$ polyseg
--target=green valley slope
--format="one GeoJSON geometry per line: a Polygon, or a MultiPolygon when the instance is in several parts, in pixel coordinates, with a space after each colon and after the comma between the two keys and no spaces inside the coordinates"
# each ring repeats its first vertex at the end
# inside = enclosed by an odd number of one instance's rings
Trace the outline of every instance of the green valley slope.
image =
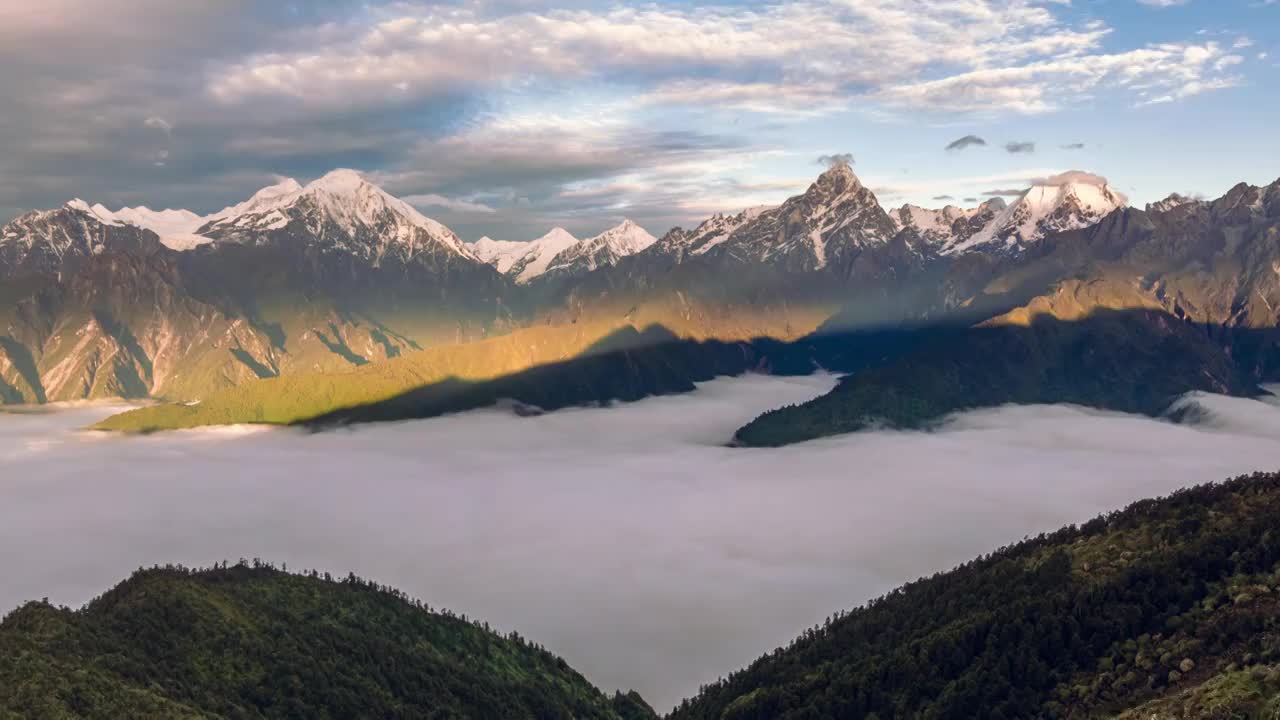
{"type": "Polygon", "coordinates": [[[314,372],[283,376],[246,383],[207,395],[198,404],[170,403],[142,408],[108,418],[97,427],[104,430],[148,431],[243,423],[292,424],[340,409],[386,400],[406,391],[450,380],[477,382],[504,376],[533,366],[565,360],[577,356],[619,328],[615,323],[583,323],[562,326],[538,326],[482,341],[436,346],[341,373],[314,372]]]}
{"type": "Polygon", "coordinates": [[[801,718],[1098,718],[1120,716],[1131,720],[1212,718],[1265,719],[1280,713],[1280,474],[1259,474],[1175,493],[1002,549],[953,570],[914,582],[852,612],[841,613],[686,701],[671,716],[673,720],[781,720],[801,718]]]}

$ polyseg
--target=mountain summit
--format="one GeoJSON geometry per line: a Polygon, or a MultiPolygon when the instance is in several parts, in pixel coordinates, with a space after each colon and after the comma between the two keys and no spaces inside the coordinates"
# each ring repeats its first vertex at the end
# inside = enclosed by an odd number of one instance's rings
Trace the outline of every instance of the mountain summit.
{"type": "Polygon", "coordinates": [[[480,258],[519,284],[525,284],[542,275],[557,255],[578,243],[578,239],[561,227],[557,227],[540,237],[530,242],[504,241],[496,241],[486,237],[475,242],[473,247],[480,258]]]}
{"type": "Polygon", "coordinates": [[[657,239],[630,219],[624,219],[622,223],[596,236],[579,241],[562,250],[551,259],[543,273],[549,278],[575,277],[603,267],[615,265],[621,258],[639,253],[654,244],[657,239]]]}
{"type": "Polygon", "coordinates": [[[820,175],[804,194],[789,199],[779,206],[761,211],[749,218],[719,242],[713,253],[724,254],[745,262],[767,262],[788,271],[813,271],[837,263],[859,249],[887,243],[896,233],[894,223],[880,205],[873,192],[862,184],[847,163],[837,163],[820,175]]]}
{"type": "Polygon", "coordinates": [[[330,250],[347,252],[376,262],[392,256],[405,262],[420,254],[452,254],[480,262],[474,252],[444,225],[423,215],[407,203],[389,194],[353,170],[337,169],[302,187],[290,179],[261,190],[247,201],[210,216],[197,232],[215,240],[257,244],[283,233],[295,237],[303,235],[330,250]]]}
{"type": "Polygon", "coordinates": [[[1104,177],[1080,171],[1071,171],[1033,182],[1026,192],[994,218],[988,226],[967,239],[943,247],[943,253],[960,253],[979,247],[1000,251],[1018,251],[1052,233],[1073,230],[1092,225],[1116,210],[1128,206],[1126,196],[1112,189],[1104,177]]]}

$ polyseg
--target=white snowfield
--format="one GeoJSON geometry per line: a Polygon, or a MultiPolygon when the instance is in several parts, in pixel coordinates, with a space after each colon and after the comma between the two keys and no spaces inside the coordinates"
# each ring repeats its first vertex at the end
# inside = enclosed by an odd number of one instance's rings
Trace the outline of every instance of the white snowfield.
{"type": "Polygon", "coordinates": [[[209,243],[212,239],[196,234],[196,230],[204,223],[204,218],[188,210],[178,209],[152,210],[144,205],[135,208],[125,207],[113,212],[100,204],[90,205],[83,200],[75,199],[65,204],[69,207],[92,216],[105,225],[117,226],[130,225],[150,230],[158,235],[162,243],[173,250],[184,251],[209,243]]]}

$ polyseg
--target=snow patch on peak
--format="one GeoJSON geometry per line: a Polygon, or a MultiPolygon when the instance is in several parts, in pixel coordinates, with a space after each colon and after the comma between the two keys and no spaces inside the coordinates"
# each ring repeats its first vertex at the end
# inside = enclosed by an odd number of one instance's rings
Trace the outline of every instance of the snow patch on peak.
{"type": "Polygon", "coordinates": [[[96,203],[91,205],[78,197],[65,203],[65,207],[80,213],[90,216],[95,220],[105,225],[118,226],[122,223],[112,212],[100,203],[96,203]]]}
{"type": "Polygon", "coordinates": [[[487,236],[485,236],[472,243],[471,249],[479,259],[493,266],[501,273],[507,273],[511,267],[528,248],[530,243],[517,241],[495,240],[487,236]]]}
{"type": "Polygon", "coordinates": [[[539,238],[533,241],[535,243],[543,243],[556,244],[563,243],[566,247],[578,241],[577,238],[562,227],[557,226],[539,238]]]}
{"type": "Polygon", "coordinates": [[[561,227],[556,227],[537,239],[530,241],[499,241],[484,237],[474,243],[472,247],[479,258],[515,280],[518,284],[525,284],[545,272],[557,255],[579,243],[578,239],[561,227]]]}
{"type": "Polygon", "coordinates": [[[944,248],[943,252],[948,254],[962,252],[981,246],[989,245],[999,249],[1019,249],[1030,243],[1038,241],[1048,234],[1082,228],[1094,224],[1110,213],[1127,205],[1128,200],[1125,195],[1111,188],[1103,176],[1081,171],[1070,171],[1061,174],[1033,181],[1032,185],[1023,195],[997,215],[988,226],[968,239],[944,248]]]}
{"type": "Polygon", "coordinates": [[[99,203],[91,206],[83,200],[76,199],[66,203],[66,207],[88,215],[105,225],[118,226],[127,225],[151,231],[159,237],[161,243],[172,250],[184,251],[212,242],[210,238],[197,234],[197,230],[207,219],[191,211],[183,209],[152,210],[146,206],[126,207],[113,211],[99,203]]]}
{"type": "Polygon", "coordinates": [[[206,218],[186,209],[168,209],[156,211],[144,206],[134,208],[126,207],[114,212],[113,216],[121,222],[150,230],[158,235],[162,243],[173,250],[184,251],[212,242],[211,238],[200,235],[195,232],[205,223],[206,218]]]}
{"type": "Polygon", "coordinates": [[[645,249],[657,241],[657,238],[629,219],[624,219],[620,224],[584,242],[601,242],[609,245],[621,256],[630,255],[645,249]]]}
{"type": "Polygon", "coordinates": [[[527,244],[528,250],[518,258],[510,270],[518,284],[524,284],[545,273],[559,254],[578,244],[578,239],[562,228],[556,227],[541,237],[527,244]]]}
{"type": "Polygon", "coordinates": [[[657,243],[657,238],[629,219],[624,219],[622,223],[596,236],[576,242],[553,257],[544,272],[557,272],[577,275],[592,271],[598,268],[615,264],[623,257],[635,254],[657,243]]]}
{"type": "Polygon", "coordinates": [[[413,237],[412,228],[420,229],[437,242],[468,259],[480,260],[471,246],[463,242],[446,226],[425,216],[412,206],[369,182],[358,171],[338,168],[303,186],[292,179],[286,179],[258,191],[247,201],[227,208],[209,217],[204,229],[207,233],[225,229],[237,232],[261,232],[281,229],[300,219],[312,234],[325,240],[326,227],[336,226],[349,238],[373,235],[377,246],[362,250],[380,258],[390,244],[402,244],[412,253],[417,253],[418,241],[413,237]]]}
{"type": "Polygon", "coordinates": [[[324,190],[338,194],[347,194],[355,192],[367,184],[362,175],[354,170],[341,168],[330,171],[307,185],[307,189],[318,190],[324,190]]]}
{"type": "Polygon", "coordinates": [[[298,192],[302,189],[302,185],[296,180],[292,178],[284,178],[275,184],[261,188],[251,197],[259,199],[264,199],[298,192]]]}
{"type": "Polygon", "coordinates": [[[684,241],[692,255],[702,255],[729,239],[733,232],[776,206],[761,205],[748,208],[735,215],[729,216],[722,213],[718,213],[698,226],[684,241]]]}

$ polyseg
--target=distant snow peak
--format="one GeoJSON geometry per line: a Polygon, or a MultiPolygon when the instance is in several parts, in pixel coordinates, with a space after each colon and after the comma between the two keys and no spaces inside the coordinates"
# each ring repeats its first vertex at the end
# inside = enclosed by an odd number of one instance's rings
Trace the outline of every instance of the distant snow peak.
{"type": "Polygon", "coordinates": [[[574,276],[584,274],[600,267],[615,265],[621,258],[641,252],[657,242],[657,238],[629,219],[624,219],[620,224],[596,236],[575,242],[561,251],[552,258],[542,274],[552,273],[559,276],[574,276]]]}
{"type": "Polygon", "coordinates": [[[1036,180],[1024,194],[997,215],[988,226],[968,239],[945,246],[943,253],[958,253],[981,247],[1006,251],[1020,250],[1051,233],[1073,230],[1093,225],[1110,213],[1127,205],[1127,197],[1109,186],[1105,177],[1082,171],[1070,171],[1062,174],[1036,180]]]}
{"type": "Polygon", "coordinates": [[[483,237],[471,246],[479,258],[520,284],[525,284],[545,273],[557,255],[579,243],[578,239],[561,227],[556,227],[533,241],[501,241],[483,237]]]}
{"type": "Polygon", "coordinates": [[[258,191],[247,201],[227,208],[209,217],[201,232],[216,236],[249,237],[281,230],[295,222],[303,223],[309,233],[322,242],[377,260],[393,250],[410,258],[430,243],[436,243],[468,259],[480,261],[475,252],[444,225],[423,215],[409,204],[393,196],[367,180],[358,171],[338,168],[303,186],[293,179],[285,179],[258,191]],[[331,232],[335,228],[340,231],[337,238],[331,232]]]}
{"type": "Polygon", "coordinates": [[[205,219],[191,211],[183,209],[152,210],[144,205],[135,208],[125,207],[115,211],[110,210],[100,203],[91,205],[78,198],[66,203],[66,207],[88,215],[105,225],[116,226],[129,225],[151,231],[159,237],[161,243],[173,250],[184,251],[209,243],[211,239],[197,234],[196,230],[203,224],[205,219]]]}
{"type": "Polygon", "coordinates": [[[506,273],[523,252],[527,250],[529,243],[517,241],[497,240],[484,236],[472,243],[471,249],[478,258],[494,267],[501,273],[506,273]]]}
{"type": "Polygon", "coordinates": [[[592,242],[598,241],[608,244],[622,256],[633,254],[647,248],[658,239],[643,228],[628,218],[626,218],[618,225],[587,241],[592,242]]]}
{"type": "Polygon", "coordinates": [[[563,244],[566,248],[579,240],[562,227],[557,226],[542,236],[531,242],[539,244],[563,244]]]}
{"type": "Polygon", "coordinates": [[[319,189],[341,195],[354,193],[371,184],[367,183],[359,172],[349,169],[339,168],[331,171],[310,183],[307,187],[313,189],[319,189]]]}

